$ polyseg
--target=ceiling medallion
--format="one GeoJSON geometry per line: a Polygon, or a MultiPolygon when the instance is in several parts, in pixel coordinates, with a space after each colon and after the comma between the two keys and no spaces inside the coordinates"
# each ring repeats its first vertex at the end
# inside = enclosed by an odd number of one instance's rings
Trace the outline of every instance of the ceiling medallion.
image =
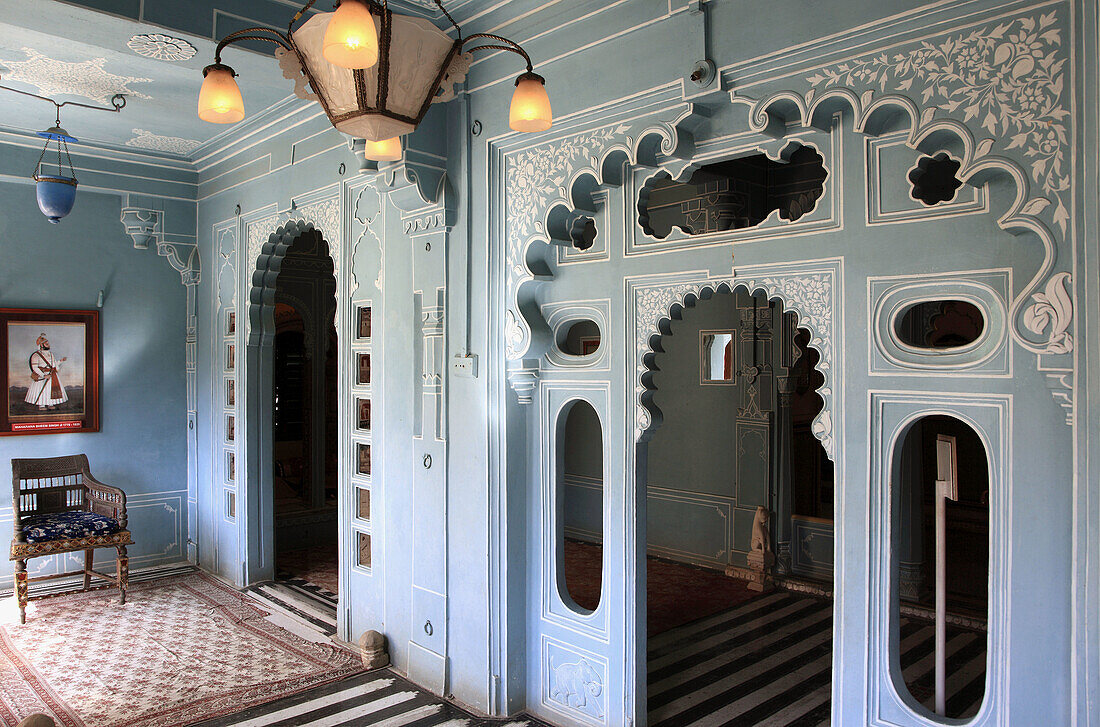
{"type": "Polygon", "coordinates": [[[138,55],[164,61],[181,61],[189,59],[195,55],[198,50],[186,40],[158,33],[134,35],[128,42],[127,46],[138,55]]]}
{"type": "Polygon", "coordinates": [[[447,101],[454,97],[454,86],[464,81],[474,51],[491,50],[513,52],[525,60],[527,69],[516,80],[509,116],[510,128],[523,132],[539,132],[551,127],[552,115],[544,79],[534,72],[530,57],[516,42],[493,34],[477,33],[463,37],[460,28],[439,0],[434,3],[455,29],[455,39],[427,19],[392,13],[384,0],[338,0],[334,13],[316,13],[295,29],[295,25],[317,1],[311,0],[292,17],[286,34],[264,27],[247,28],[227,35],[218,44],[213,65],[206,66],[198,103],[199,118],[213,123],[235,123],[244,118],[244,104],[234,70],[221,62],[221,51],[232,42],[263,40],[279,46],[275,54],[286,78],[294,81],[297,96],[319,102],[335,129],[366,140],[366,157],[384,162],[401,159],[400,137],[416,129],[433,103],[447,101]]]}

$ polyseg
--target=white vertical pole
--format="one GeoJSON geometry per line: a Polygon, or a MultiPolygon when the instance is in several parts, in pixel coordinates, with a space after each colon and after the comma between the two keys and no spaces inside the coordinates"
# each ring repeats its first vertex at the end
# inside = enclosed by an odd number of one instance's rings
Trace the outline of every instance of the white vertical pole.
{"type": "Polygon", "coordinates": [[[935,712],[943,717],[946,712],[946,636],[946,499],[957,500],[956,458],[955,437],[937,434],[936,450],[937,462],[937,472],[935,506],[935,539],[936,561],[935,601],[935,712]]]}

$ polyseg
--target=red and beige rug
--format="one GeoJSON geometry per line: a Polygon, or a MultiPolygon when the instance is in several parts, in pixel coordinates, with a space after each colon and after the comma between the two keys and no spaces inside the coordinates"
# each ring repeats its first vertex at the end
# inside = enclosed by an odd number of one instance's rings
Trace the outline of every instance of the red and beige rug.
{"type": "Polygon", "coordinates": [[[359,657],[330,643],[309,641],[272,623],[252,599],[204,574],[195,573],[131,585],[127,604],[119,605],[114,589],[71,594],[33,602],[25,626],[8,617],[0,629],[0,721],[9,726],[35,711],[50,714],[64,727],[178,727],[275,700],[362,670],[359,657]]]}
{"type": "MultiPolygon", "coordinates": [[[[647,636],[659,634],[681,625],[724,611],[761,595],[748,589],[747,582],[726,575],[720,571],[649,557],[647,561],[647,636]]],[[[583,608],[595,609],[599,602],[601,592],[602,548],[598,545],[566,539],[564,555],[567,587],[575,602],[583,608]]]]}

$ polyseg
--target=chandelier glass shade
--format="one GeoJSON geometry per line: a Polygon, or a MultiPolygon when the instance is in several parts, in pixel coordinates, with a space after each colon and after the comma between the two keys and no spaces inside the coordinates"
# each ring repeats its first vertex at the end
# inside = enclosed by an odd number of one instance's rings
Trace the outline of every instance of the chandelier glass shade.
{"type": "Polygon", "coordinates": [[[58,125],[36,133],[47,140],[33,176],[36,184],[36,197],[40,210],[48,219],[50,223],[56,224],[71,212],[75,203],[78,182],[76,178],[68,148],[68,142],[77,142],[69,133],[58,125]],[[46,172],[43,167],[43,162],[52,142],[56,146],[57,160],[57,173],[46,172]],[[63,166],[62,151],[69,167],[67,174],[63,166]]]}
{"type": "Polygon", "coordinates": [[[204,69],[204,81],[201,88],[198,103],[198,116],[206,122],[227,124],[239,122],[245,115],[242,95],[234,78],[235,74],[230,67],[220,64],[215,64],[204,69]]]}
{"type": "Polygon", "coordinates": [[[377,27],[368,6],[356,0],[344,0],[335,11],[327,24],[323,42],[323,54],[325,59],[332,64],[350,69],[364,69],[372,67],[378,62],[379,54],[377,27]]]}
{"type": "MultiPolygon", "coordinates": [[[[478,33],[462,38],[461,31],[439,1],[435,1],[457,32],[456,39],[425,18],[391,13],[384,0],[342,0],[332,13],[316,13],[298,27],[294,27],[316,1],[310,0],[294,17],[286,34],[266,28],[250,28],[232,33],[219,41],[214,64],[205,69],[199,104],[200,119],[229,124],[244,118],[243,106],[232,69],[221,63],[221,51],[230,43],[245,40],[264,40],[278,45],[275,54],[285,77],[295,82],[295,95],[319,102],[335,129],[370,142],[387,143],[416,129],[433,103],[454,99],[454,86],[464,80],[475,50],[501,50],[518,54],[526,61],[527,71],[518,78],[510,112],[510,127],[520,131],[544,131],[553,121],[543,79],[533,72],[530,57],[517,43],[496,35],[478,33]]],[[[401,145],[389,143],[384,154],[389,155],[401,145]]]]}

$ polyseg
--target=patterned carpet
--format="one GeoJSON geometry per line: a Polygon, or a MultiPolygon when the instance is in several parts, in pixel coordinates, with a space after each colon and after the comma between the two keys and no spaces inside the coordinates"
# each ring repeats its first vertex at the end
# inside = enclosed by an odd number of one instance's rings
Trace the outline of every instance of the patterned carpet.
{"type": "MultiPolygon", "coordinates": [[[[745,581],[730,577],[721,572],[650,557],[647,561],[647,601],[648,635],[653,636],[676,627],[726,610],[760,595],[748,589],[745,581]]],[[[594,610],[599,601],[601,584],[602,550],[600,546],[566,539],[565,552],[566,584],[575,602],[583,608],[594,610]]]]}
{"type": "Polygon", "coordinates": [[[36,711],[51,714],[64,727],[178,727],[291,695],[361,671],[359,658],[320,636],[313,640],[277,626],[255,600],[203,574],[195,573],[131,585],[127,604],[120,605],[113,590],[68,594],[32,603],[26,626],[17,625],[17,612],[7,608],[0,632],[0,718],[7,726],[36,711]]]}

